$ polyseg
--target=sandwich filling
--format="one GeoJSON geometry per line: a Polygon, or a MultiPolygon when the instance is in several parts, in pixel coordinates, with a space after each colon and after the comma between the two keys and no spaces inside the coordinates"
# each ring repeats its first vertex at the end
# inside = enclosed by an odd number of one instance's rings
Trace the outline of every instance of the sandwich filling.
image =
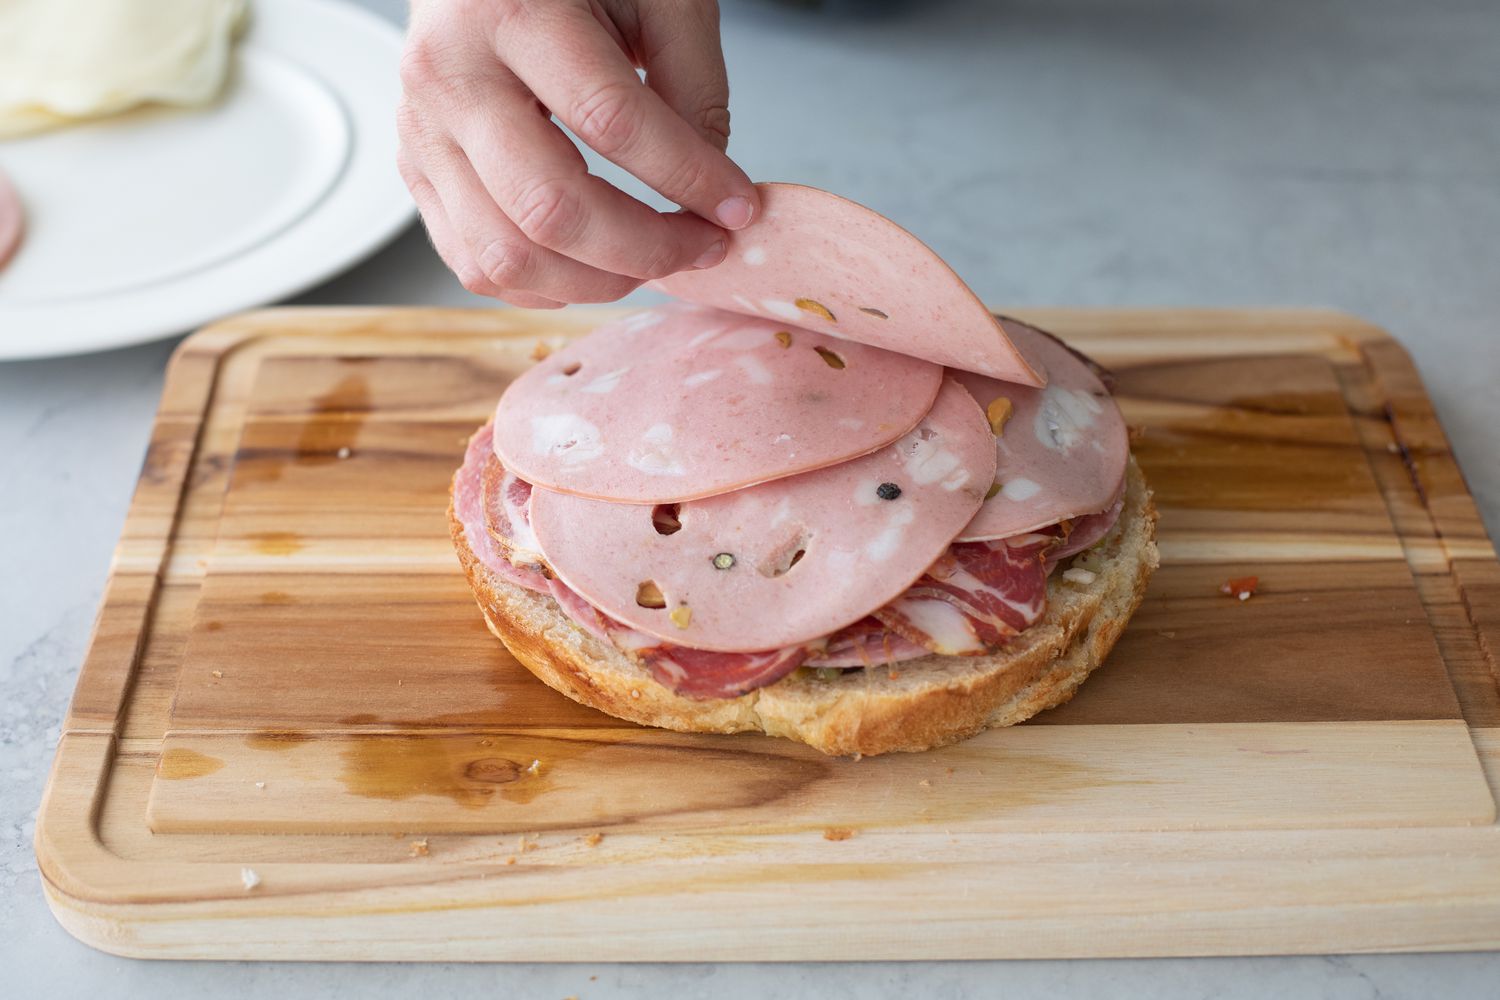
{"type": "Polygon", "coordinates": [[[734,697],[773,683],[801,666],[849,670],[934,656],[979,656],[996,651],[1039,620],[1046,610],[1047,579],[1058,564],[1108,536],[1120,514],[1128,452],[1125,423],[1094,365],[1039,330],[1003,318],[998,325],[1029,371],[1045,373],[1045,387],[1019,385],[870,347],[819,339],[811,331],[730,317],[712,308],[676,306],[603,327],[521,376],[503,398],[495,420],[474,435],[454,486],[455,511],[474,555],[502,581],[551,597],[577,627],[623,652],[676,694],[699,699],[734,697]],[[531,434],[536,417],[578,422],[563,434],[531,434]],[[692,374],[717,370],[715,393],[693,396],[692,374]],[[653,327],[673,332],[646,349],[638,338],[653,327]],[[840,382],[857,347],[859,371],[840,382]],[[635,392],[600,402],[627,385],[635,392]],[[845,362],[834,366],[818,346],[845,362]]]}
{"type": "Polygon", "coordinates": [[[551,355],[513,382],[499,402],[494,421],[475,435],[454,485],[455,510],[473,554],[501,580],[551,597],[580,629],[621,651],[679,696],[704,699],[734,697],[770,684],[803,665],[842,670],[940,656],[981,656],[1005,646],[1045,614],[1048,576],[1059,563],[1108,535],[1120,514],[1129,454],[1126,427],[1098,367],[1044,332],[991,313],[946,263],[916,237],[877,213],[824,191],[769,183],[755,225],[727,234],[727,256],[715,267],[677,273],[655,284],[680,302],[609,323],[551,355]]]}

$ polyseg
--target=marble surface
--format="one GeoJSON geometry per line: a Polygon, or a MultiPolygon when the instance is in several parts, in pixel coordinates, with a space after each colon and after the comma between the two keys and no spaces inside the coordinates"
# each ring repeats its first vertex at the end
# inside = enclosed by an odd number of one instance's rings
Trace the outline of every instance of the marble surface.
{"type": "MultiPolygon", "coordinates": [[[[827,185],[886,212],[924,235],[990,302],[1019,304],[1318,305],[1349,309],[1394,331],[1415,355],[1493,534],[1500,526],[1500,339],[1493,334],[1500,294],[1494,239],[1500,228],[1500,8],[1482,1],[1274,3],[1149,0],[1010,2],[833,2],[821,11],[724,0],[724,34],[735,91],[733,151],[752,176],[827,185]]],[[[34,812],[142,453],[171,341],[108,355],[0,367],[0,848],[0,960],[7,996],[162,996],[219,990],[241,997],[374,997],[469,989],[532,997],[859,995],[869,997],[1099,994],[1165,997],[1315,997],[1497,996],[1500,960],[1495,954],[1140,961],[833,965],[524,966],[495,967],[172,964],[120,960],[78,945],[52,921],[41,896],[31,850],[34,812]]],[[[358,268],[299,299],[307,303],[483,304],[457,287],[415,229],[358,268]]],[[[370,5],[399,20],[401,0],[370,0],[370,5]]]]}

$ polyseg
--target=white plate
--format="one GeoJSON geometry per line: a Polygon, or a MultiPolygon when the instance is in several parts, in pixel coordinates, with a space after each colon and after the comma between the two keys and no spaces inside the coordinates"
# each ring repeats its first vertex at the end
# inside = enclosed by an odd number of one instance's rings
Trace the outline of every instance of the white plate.
{"type": "Polygon", "coordinates": [[[27,233],[11,264],[0,272],[0,359],[53,356],[117,347],[180,333],[221,316],[293,295],[340,272],[382,246],[411,220],[414,208],[394,166],[400,32],[386,20],[337,0],[256,0],[248,32],[238,47],[236,71],[220,101],[206,111],[148,108],[99,122],[0,144],[0,168],[10,175],[27,209],[27,233]]]}

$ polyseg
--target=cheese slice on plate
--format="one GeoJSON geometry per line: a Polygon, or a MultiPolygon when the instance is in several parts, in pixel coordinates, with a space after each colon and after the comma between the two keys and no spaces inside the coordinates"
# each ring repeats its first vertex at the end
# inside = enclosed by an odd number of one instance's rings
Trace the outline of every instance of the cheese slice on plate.
{"type": "Polygon", "coordinates": [[[218,95],[228,74],[233,38],[245,19],[246,0],[5,0],[0,3],[0,138],[30,133],[80,120],[108,115],[151,102],[185,106],[203,105],[218,95]]]}

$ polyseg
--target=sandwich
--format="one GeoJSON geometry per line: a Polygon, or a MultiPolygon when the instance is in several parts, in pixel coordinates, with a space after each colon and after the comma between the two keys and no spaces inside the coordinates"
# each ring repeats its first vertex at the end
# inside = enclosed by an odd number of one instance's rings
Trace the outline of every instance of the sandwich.
{"type": "Polygon", "coordinates": [[[617,319],[545,356],[504,390],[492,420],[475,432],[453,481],[449,519],[455,548],[489,629],[540,680],[577,702],[636,723],[687,732],[764,732],[841,756],[925,750],[1018,722],[1068,699],[1107,655],[1138,606],[1157,561],[1154,508],[1106,371],[1056,338],[1019,320],[993,315],[951,269],[915,236],[869,209],[812,187],[766,183],[761,218],[729,238],[728,257],[715,268],[679,273],[654,284],[678,301],[617,319]]]}

